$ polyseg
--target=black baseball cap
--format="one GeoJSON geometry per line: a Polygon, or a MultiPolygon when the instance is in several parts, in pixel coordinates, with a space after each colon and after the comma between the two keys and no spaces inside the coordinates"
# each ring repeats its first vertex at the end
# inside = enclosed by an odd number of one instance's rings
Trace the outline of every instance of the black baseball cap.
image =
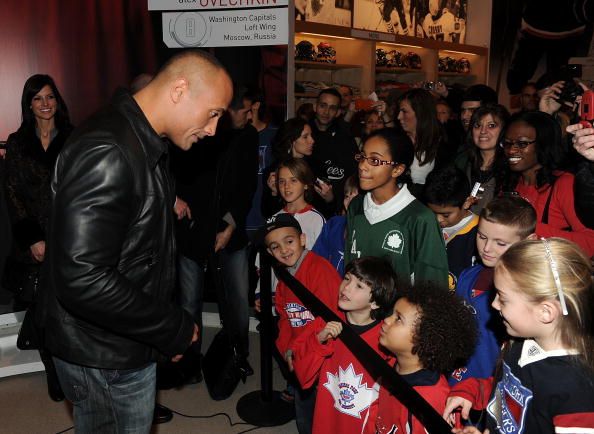
{"type": "Polygon", "coordinates": [[[271,216],[267,220],[261,231],[261,239],[263,243],[265,238],[271,231],[281,228],[290,227],[295,228],[301,235],[302,231],[300,224],[293,215],[286,213],[282,213],[271,216]]]}

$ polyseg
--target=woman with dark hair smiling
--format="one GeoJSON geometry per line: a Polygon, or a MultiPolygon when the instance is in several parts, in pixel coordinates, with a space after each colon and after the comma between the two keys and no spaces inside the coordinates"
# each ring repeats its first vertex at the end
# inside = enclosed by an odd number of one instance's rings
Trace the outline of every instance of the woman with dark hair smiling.
{"type": "Polygon", "coordinates": [[[473,213],[478,214],[495,195],[500,190],[506,165],[506,161],[503,149],[499,145],[501,134],[509,117],[509,113],[504,106],[497,104],[487,104],[476,109],[472,116],[467,137],[468,147],[461,159],[469,161],[464,169],[467,175],[472,188],[477,182],[481,184],[481,189],[478,195],[479,199],[471,208],[473,213]]]}
{"type": "Polygon", "coordinates": [[[537,212],[537,235],[543,237],[561,237],[577,243],[590,258],[594,255],[594,230],[586,228],[575,214],[574,197],[574,175],[560,170],[566,154],[562,141],[560,127],[553,117],[543,112],[518,112],[510,120],[504,132],[501,144],[504,151],[508,166],[503,185],[503,192],[514,191],[532,204],[537,212]]]}
{"type": "MultiPolygon", "coordinates": [[[[17,306],[24,308],[35,302],[37,286],[31,282],[43,282],[38,273],[45,258],[46,247],[45,242],[51,199],[50,182],[56,159],[64,143],[72,130],[66,105],[59,92],[53,79],[47,75],[38,74],[30,77],[25,83],[21,99],[22,123],[18,130],[8,137],[6,160],[6,181],[7,205],[12,225],[13,241],[10,264],[6,271],[9,289],[15,291],[17,306]]],[[[55,400],[63,399],[51,361],[51,356],[41,349],[40,353],[48,374],[48,389],[51,398],[55,400]]]]}
{"type": "MultiPolygon", "coordinates": [[[[435,166],[442,166],[447,164],[449,159],[453,159],[454,151],[448,152],[449,147],[445,138],[445,133],[437,117],[435,101],[429,92],[419,87],[408,91],[399,98],[398,103],[399,108],[398,119],[402,128],[413,143],[414,151],[414,159],[410,169],[410,174],[413,184],[424,184],[427,175],[432,171],[435,166]]],[[[414,195],[419,188],[415,187],[411,191],[414,195]]]]}

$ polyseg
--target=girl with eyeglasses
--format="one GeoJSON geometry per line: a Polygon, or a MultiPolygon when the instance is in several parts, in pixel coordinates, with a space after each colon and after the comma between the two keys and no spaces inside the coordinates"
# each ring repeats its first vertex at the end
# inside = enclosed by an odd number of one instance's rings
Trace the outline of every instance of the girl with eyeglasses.
{"type": "MultiPolygon", "coordinates": [[[[594,290],[592,281],[590,261],[576,245],[561,238],[522,241],[514,245],[501,256],[495,267],[495,286],[498,292],[491,306],[499,313],[511,339],[504,347],[500,361],[492,379],[469,379],[453,387],[444,412],[445,419],[453,421],[453,411],[461,406],[461,416],[467,419],[471,408],[485,411],[486,426],[491,434],[518,433],[589,433],[594,431],[594,340],[592,329],[594,290]]],[[[481,433],[476,427],[467,427],[453,432],[470,434],[481,433]]]]}
{"type": "Polygon", "coordinates": [[[361,153],[357,154],[355,158],[358,163],[359,187],[367,194],[354,197],[348,209],[345,254],[345,263],[364,256],[385,257],[391,264],[397,274],[402,278],[409,278],[413,281],[430,280],[447,287],[448,279],[448,266],[445,248],[440,229],[432,212],[418,201],[409,191],[405,183],[401,183],[412,162],[414,150],[407,136],[391,128],[385,128],[372,133],[365,142],[361,153]]]}
{"type": "Polygon", "coordinates": [[[574,201],[574,175],[561,169],[566,153],[561,136],[560,127],[553,117],[543,112],[518,112],[510,120],[504,132],[500,145],[503,149],[507,163],[507,167],[503,184],[503,192],[515,191],[531,203],[537,211],[537,225],[536,232],[538,236],[547,237],[555,236],[565,238],[578,244],[590,258],[594,255],[594,230],[588,228],[580,221],[575,212],[574,201]]]}

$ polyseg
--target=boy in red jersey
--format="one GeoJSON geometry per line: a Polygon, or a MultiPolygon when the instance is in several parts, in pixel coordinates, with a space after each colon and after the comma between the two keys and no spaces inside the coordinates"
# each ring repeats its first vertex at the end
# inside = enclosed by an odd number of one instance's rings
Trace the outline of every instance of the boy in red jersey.
{"type": "MultiPolygon", "coordinates": [[[[343,323],[330,321],[327,325],[320,319],[316,319],[314,326],[295,340],[295,372],[302,386],[308,388],[318,384],[313,426],[313,432],[317,434],[324,433],[359,434],[374,428],[379,386],[363,366],[342,341],[332,339],[342,332],[343,323]]],[[[396,289],[396,276],[389,263],[385,260],[373,257],[364,257],[353,261],[347,265],[344,278],[339,289],[338,306],[342,311],[341,316],[350,327],[376,351],[387,358],[386,354],[380,349],[378,340],[383,318],[390,313],[394,302],[396,289]]]]}
{"type": "MultiPolygon", "coordinates": [[[[306,237],[295,217],[286,213],[282,213],[269,218],[264,228],[264,241],[269,253],[299,281],[326,305],[337,312],[338,289],[341,279],[334,267],[326,260],[316,254],[305,249],[306,237]]],[[[275,307],[279,317],[278,325],[279,331],[276,346],[287,363],[289,370],[293,371],[294,340],[310,327],[315,318],[313,314],[281,279],[276,286],[275,307]]],[[[303,390],[297,390],[295,398],[296,422],[300,434],[311,432],[315,399],[315,390],[303,390]]]]}

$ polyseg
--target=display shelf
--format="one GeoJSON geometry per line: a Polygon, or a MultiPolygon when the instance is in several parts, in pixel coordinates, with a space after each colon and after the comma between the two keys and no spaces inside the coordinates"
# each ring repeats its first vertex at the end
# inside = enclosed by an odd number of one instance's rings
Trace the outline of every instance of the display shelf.
{"type": "Polygon", "coordinates": [[[350,64],[344,64],[330,63],[311,61],[305,61],[295,60],[295,67],[298,68],[316,69],[329,70],[336,70],[358,68],[362,68],[362,65],[350,64]]]}
{"type": "Polygon", "coordinates": [[[424,71],[421,69],[410,68],[394,67],[379,67],[375,67],[376,74],[381,73],[407,74],[411,73],[412,74],[424,74],[424,71]]]}
{"type": "Polygon", "coordinates": [[[309,93],[295,92],[294,94],[296,98],[316,98],[317,96],[317,94],[313,93],[309,93]]]}
{"type": "MultiPolygon", "coordinates": [[[[328,42],[336,51],[336,64],[293,60],[288,61],[291,78],[295,81],[309,81],[350,85],[359,90],[359,95],[367,95],[376,89],[376,81],[392,81],[406,85],[421,81],[442,81],[449,85],[458,83],[465,86],[488,82],[488,48],[378,32],[374,32],[309,22],[295,21],[293,41],[294,45],[304,40],[311,42],[316,48],[321,42],[328,42]],[[410,52],[418,54],[421,59],[421,69],[393,67],[376,67],[376,51],[380,47],[388,52],[395,50],[405,55],[410,52]],[[468,59],[470,66],[470,73],[438,72],[439,57],[451,57],[457,60],[463,58],[468,59]]],[[[294,108],[298,99],[309,99],[316,96],[309,93],[296,93],[291,89],[287,92],[289,96],[289,107],[294,108]]],[[[292,89],[295,83],[289,82],[292,89]]]]}
{"type": "Polygon", "coordinates": [[[452,72],[448,72],[438,71],[438,76],[443,77],[464,77],[469,78],[476,79],[476,75],[469,73],[452,72]]]}

